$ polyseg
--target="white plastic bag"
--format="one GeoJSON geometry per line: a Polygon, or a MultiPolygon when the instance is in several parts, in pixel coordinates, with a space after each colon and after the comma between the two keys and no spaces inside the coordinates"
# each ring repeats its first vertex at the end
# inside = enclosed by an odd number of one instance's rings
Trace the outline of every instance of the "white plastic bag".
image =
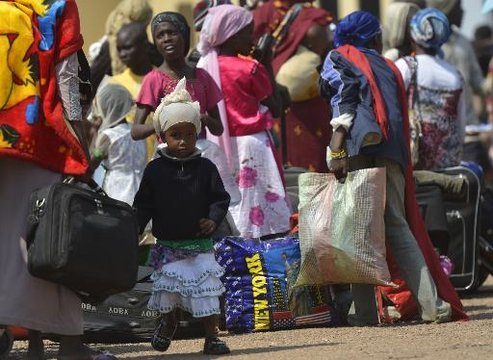
{"type": "Polygon", "coordinates": [[[300,245],[302,257],[301,269],[296,286],[335,283],[354,283],[392,285],[386,259],[384,214],[386,186],[386,168],[373,168],[354,171],[349,173],[344,183],[340,183],[332,174],[307,173],[300,175],[299,182],[300,196],[299,213],[300,245]]]}

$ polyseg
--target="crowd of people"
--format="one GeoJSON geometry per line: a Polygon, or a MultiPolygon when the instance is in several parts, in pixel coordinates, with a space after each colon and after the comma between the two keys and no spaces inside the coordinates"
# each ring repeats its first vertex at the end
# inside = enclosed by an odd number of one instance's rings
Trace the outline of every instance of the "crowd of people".
{"type": "MultiPolygon", "coordinates": [[[[459,30],[462,14],[461,0],[395,1],[388,7],[385,24],[366,11],[356,11],[339,20],[310,1],[280,0],[233,5],[227,0],[200,0],[194,10],[193,29],[200,32],[198,44],[193,49],[191,28],[183,14],[167,11],[154,15],[145,1],[131,7],[132,0],[124,0],[110,17],[107,35],[89,49],[92,90],[80,84],[85,67],[76,1],[66,0],[47,5],[27,0],[0,2],[0,13],[14,20],[8,24],[31,41],[10,64],[11,80],[0,85],[0,340],[8,325],[29,328],[29,358],[43,358],[43,333],[60,335],[59,359],[89,359],[103,356],[82,344],[81,300],[67,288],[33,277],[28,273],[25,237],[29,195],[34,189],[57,182],[65,175],[100,178],[105,193],[135,207],[141,234],[150,237],[150,251],[141,262],[154,266],[152,295],[148,307],[162,314],[150,344],[157,351],[167,351],[177,327],[176,308],[202,319],[206,330],[203,354],[226,354],[231,350],[218,336],[216,316],[222,312],[219,299],[224,290],[221,280],[224,271],[215,260],[213,239],[226,235],[264,239],[282,236],[290,231],[293,209],[286,189],[285,172],[290,167],[334,174],[339,180],[354,170],[370,167],[385,167],[387,176],[385,220],[387,245],[417,305],[423,322],[441,322],[466,319],[460,300],[440,265],[417,208],[412,169],[433,170],[459,165],[462,160],[478,160],[486,172],[492,169],[486,143],[466,132],[466,126],[486,122],[493,116],[491,109],[493,67],[491,33],[478,30],[474,46],[459,30]],[[481,67],[475,57],[475,48],[481,56],[481,67]],[[147,37],[149,24],[152,43],[147,37]]],[[[353,304],[346,321],[352,326],[366,326],[379,324],[374,285],[352,285],[353,304]]],[[[12,50],[17,40],[10,40],[12,50]]]]}

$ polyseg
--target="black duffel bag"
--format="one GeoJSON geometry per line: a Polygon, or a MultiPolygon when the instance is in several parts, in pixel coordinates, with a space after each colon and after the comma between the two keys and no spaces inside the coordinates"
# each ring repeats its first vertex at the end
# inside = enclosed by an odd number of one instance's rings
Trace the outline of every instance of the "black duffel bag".
{"type": "Polygon", "coordinates": [[[138,265],[138,224],[131,206],[123,202],[110,198],[101,189],[97,192],[69,182],[61,182],[34,191],[30,197],[27,240],[28,248],[28,270],[33,276],[64,285],[73,290],[86,302],[98,302],[113,294],[131,289],[136,284],[138,265]]]}
{"type": "MultiPolygon", "coordinates": [[[[133,289],[108,297],[104,302],[95,305],[82,302],[83,323],[84,333],[82,341],[96,343],[115,343],[146,342],[150,341],[160,316],[157,311],[148,309],[147,305],[152,292],[152,282],[150,278],[153,268],[140,265],[137,283],[133,289]]],[[[180,339],[197,338],[205,336],[204,328],[200,318],[194,318],[189,314],[183,311],[177,310],[178,327],[173,339],[180,339]]]]}
{"type": "Polygon", "coordinates": [[[101,303],[95,305],[83,302],[82,307],[84,334],[82,339],[86,342],[109,343],[121,343],[150,341],[155,328],[159,313],[148,309],[147,306],[152,290],[152,281],[149,279],[153,269],[149,267],[140,266],[136,284],[133,289],[110,296],[101,303]]]}

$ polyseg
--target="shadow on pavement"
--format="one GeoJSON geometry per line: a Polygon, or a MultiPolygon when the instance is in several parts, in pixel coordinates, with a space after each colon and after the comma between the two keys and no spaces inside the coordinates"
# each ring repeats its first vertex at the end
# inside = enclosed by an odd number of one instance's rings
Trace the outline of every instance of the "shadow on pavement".
{"type": "Polygon", "coordinates": [[[466,292],[459,293],[461,299],[465,299],[484,298],[493,297],[493,276],[490,275],[485,284],[475,291],[470,293],[466,292]]]}
{"type": "MultiPolygon", "coordinates": [[[[251,355],[265,353],[272,353],[280,351],[288,351],[303,348],[332,346],[339,345],[339,343],[331,342],[323,342],[315,344],[310,344],[287,346],[271,346],[258,348],[244,349],[237,349],[239,350],[232,349],[231,354],[220,356],[208,356],[204,355],[200,352],[175,354],[168,354],[164,353],[160,354],[144,356],[135,354],[133,357],[132,354],[127,352],[124,354],[113,353],[117,356],[124,356],[125,359],[133,359],[146,360],[161,359],[165,356],[168,359],[215,359],[238,355],[251,355]]],[[[137,352],[139,349],[134,348],[132,352],[137,352]]],[[[147,346],[145,350],[150,350],[147,346]]]]}
{"type": "Polygon", "coordinates": [[[464,309],[468,315],[470,320],[492,320],[493,318],[493,305],[486,305],[482,304],[484,305],[468,305],[464,307],[464,309]]]}

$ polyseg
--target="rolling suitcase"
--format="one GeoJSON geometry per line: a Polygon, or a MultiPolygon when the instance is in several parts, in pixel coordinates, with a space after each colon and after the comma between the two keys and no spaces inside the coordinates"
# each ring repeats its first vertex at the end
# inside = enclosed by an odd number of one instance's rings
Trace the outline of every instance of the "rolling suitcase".
{"type": "Polygon", "coordinates": [[[442,190],[435,184],[418,184],[416,192],[418,204],[423,211],[425,222],[430,231],[430,237],[434,244],[440,251],[442,255],[446,255],[452,260],[454,267],[450,279],[456,290],[472,290],[478,286],[478,261],[479,251],[478,244],[480,224],[479,225],[480,213],[481,183],[477,175],[467,167],[460,166],[437,171],[440,173],[463,179],[463,187],[461,192],[453,194],[442,190]],[[447,244],[443,244],[443,238],[437,239],[432,230],[437,227],[437,218],[443,218],[443,213],[440,213],[440,206],[430,204],[442,202],[446,220],[448,240],[447,244]],[[436,195],[429,195],[433,191],[436,195]]]}

